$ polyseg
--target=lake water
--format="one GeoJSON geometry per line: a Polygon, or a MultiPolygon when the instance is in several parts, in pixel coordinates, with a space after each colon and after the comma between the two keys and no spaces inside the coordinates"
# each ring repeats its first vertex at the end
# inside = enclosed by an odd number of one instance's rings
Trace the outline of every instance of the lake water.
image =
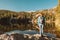
{"type": "MultiPolygon", "coordinates": [[[[34,30],[27,30],[23,31],[19,30],[15,30],[13,31],[7,32],[4,34],[9,34],[10,35],[15,33],[22,34],[30,34],[31,35],[38,34],[40,33],[34,30]]],[[[49,33],[45,33],[44,31],[43,35],[47,35],[46,36],[55,38],[56,36],[56,35],[49,33]]]]}
{"type": "Polygon", "coordinates": [[[19,30],[13,30],[15,31],[6,32],[6,34],[10,34],[9,35],[13,33],[25,34],[38,34],[40,33],[34,30],[27,30],[23,31],[19,30]]]}

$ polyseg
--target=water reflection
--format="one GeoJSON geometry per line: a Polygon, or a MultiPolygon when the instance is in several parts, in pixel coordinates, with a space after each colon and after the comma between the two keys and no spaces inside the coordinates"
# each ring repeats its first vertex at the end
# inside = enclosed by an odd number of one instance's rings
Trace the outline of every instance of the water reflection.
{"type": "Polygon", "coordinates": [[[26,29],[32,29],[32,25],[33,27],[31,20],[33,20],[29,18],[25,18],[21,19],[23,18],[15,19],[17,18],[11,18],[7,17],[5,18],[6,17],[0,19],[0,30],[6,31],[15,30],[26,30],[24,29],[28,30],[26,29]]]}

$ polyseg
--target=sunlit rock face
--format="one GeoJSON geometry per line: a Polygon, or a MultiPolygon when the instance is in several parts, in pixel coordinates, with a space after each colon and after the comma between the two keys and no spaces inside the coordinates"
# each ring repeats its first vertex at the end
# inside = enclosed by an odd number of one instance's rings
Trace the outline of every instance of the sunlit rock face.
{"type": "Polygon", "coordinates": [[[60,14],[57,14],[56,17],[55,24],[58,31],[60,30],[60,14]]]}
{"type": "Polygon", "coordinates": [[[55,14],[55,26],[57,29],[58,32],[60,29],[60,0],[58,0],[58,5],[54,8],[55,14]]]}

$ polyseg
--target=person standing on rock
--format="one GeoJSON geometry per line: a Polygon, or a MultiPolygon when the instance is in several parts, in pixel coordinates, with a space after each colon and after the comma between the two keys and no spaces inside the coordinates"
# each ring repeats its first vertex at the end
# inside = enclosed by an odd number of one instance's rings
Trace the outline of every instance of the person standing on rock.
{"type": "Polygon", "coordinates": [[[43,18],[41,14],[39,14],[37,21],[37,23],[39,27],[40,31],[39,32],[41,36],[43,33],[43,26],[42,21],[43,23],[43,18]]]}

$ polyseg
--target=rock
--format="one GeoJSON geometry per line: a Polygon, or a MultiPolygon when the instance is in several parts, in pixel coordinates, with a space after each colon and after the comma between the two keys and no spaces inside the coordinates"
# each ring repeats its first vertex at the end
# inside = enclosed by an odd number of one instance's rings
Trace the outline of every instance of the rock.
{"type": "Polygon", "coordinates": [[[7,34],[4,34],[0,35],[0,40],[9,40],[9,35],[7,34]]]}
{"type": "Polygon", "coordinates": [[[28,34],[22,34],[14,33],[16,34],[7,35],[9,34],[4,34],[0,35],[0,40],[59,40],[60,38],[50,38],[52,37],[48,38],[45,34],[45,36],[41,36],[40,34],[32,34],[34,35],[28,34]]]}
{"type": "Polygon", "coordinates": [[[0,31],[0,35],[4,33],[5,32],[0,31]]]}

